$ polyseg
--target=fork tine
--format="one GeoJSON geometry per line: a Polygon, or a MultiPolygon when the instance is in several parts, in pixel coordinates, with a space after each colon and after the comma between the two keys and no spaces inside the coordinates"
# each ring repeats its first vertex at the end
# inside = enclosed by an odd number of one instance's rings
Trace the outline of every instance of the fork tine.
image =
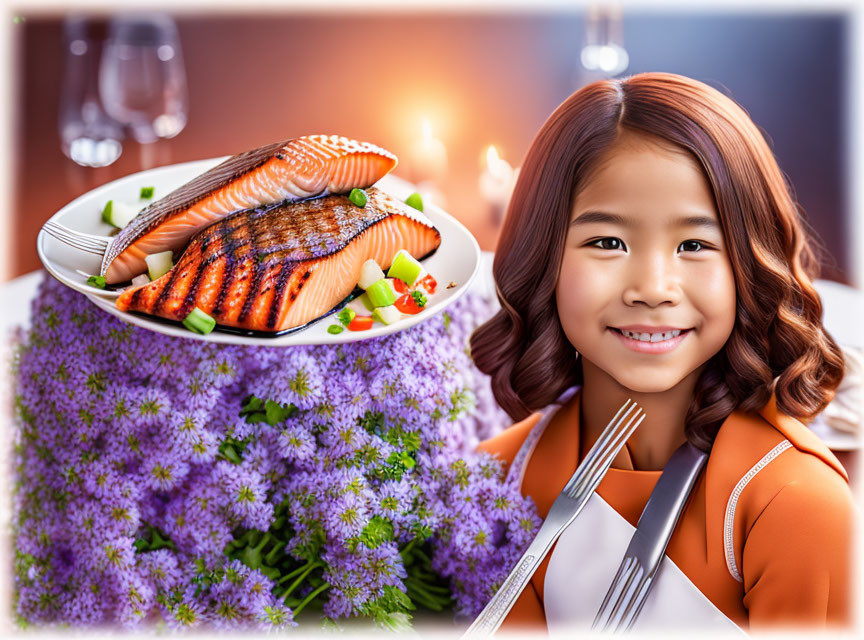
{"type": "Polygon", "coordinates": [[[651,581],[650,577],[646,572],[642,577],[634,592],[634,596],[628,603],[618,627],[619,630],[628,631],[633,625],[646,600],[644,595],[650,585],[651,581]]]}
{"type": "Polygon", "coordinates": [[[46,230],[51,229],[68,238],[87,244],[100,247],[109,245],[112,238],[104,236],[99,236],[73,230],[63,225],[52,221],[45,222],[46,230]]]}
{"type": "Polygon", "coordinates": [[[110,243],[110,238],[100,236],[96,236],[72,230],[58,223],[51,221],[47,221],[43,226],[44,231],[59,241],[76,249],[96,255],[103,256],[110,243]]]}
{"type": "MultiPolygon", "coordinates": [[[[605,630],[613,624],[613,631],[617,631],[621,630],[623,619],[629,606],[632,601],[633,582],[636,578],[636,591],[640,590],[644,576],[644,570],[637,558],[631,556],[627,569],[620,579],[621,585],[620,591],[617,591],[617,597],[611,607],[604,611],[598,612],[597,618],[605,621],[601,630],[605,630]],[[625,605],[625,610],[619,615],[622,604],[625,605]]],[[[616,590],[619,585],[615,584],[616,590]]]]}
{"type": "Polygon", "coordinates": [[[635,427],[631,427],[633,423],[639,416],[644,414],[641,407],[635,403],[629,408],[637,410],[631,417],[629,409],[622,417],[620,423],[604,437],[601,433],[600,440],[600,446],[596,451],[602,452],[603,455],[596,453],[593,446],[586,456],[586,459],[594,452],[588,464],[588,469],[593,473],[595,469],[602,466],[605,458],[614,452],[617,455],[618,444],[624,434],[632,433],[635,427]]]}
{"type": "MultiPolygon", "coordinates": [[[[589,450],[581,464],[585,466],[586,471],[593,471],[595,466],[595,461],[607,445],[610,439],[614,438],[617,434],[620,426],[634,408],[639,408],[636,403],[630,404],[632,400],[628,398],[605,428],[600,437],[589,450]],[[624,416],[619,418],[620,414],[629,406],[624,416]]],[[[575,476],[571,478],[564,490],[569,493],[575,480],[575,476]]]]}
{"type": "Polygon", "coordinates": [[[581,490],[589,492],[593,491],[616,455],[620,449],[621,443],[626,441],[644,419],[646,415],[643,410],[634,403],[633,407],[637,407],[637,411],[626,423],[622,422],[605,438],[599,454],[595,452],[594,459],[590,460],[586,466],[586,473],[580,487],[576,485],[572,478],[568,486],[568,494],[574,495],[581,490]]]}

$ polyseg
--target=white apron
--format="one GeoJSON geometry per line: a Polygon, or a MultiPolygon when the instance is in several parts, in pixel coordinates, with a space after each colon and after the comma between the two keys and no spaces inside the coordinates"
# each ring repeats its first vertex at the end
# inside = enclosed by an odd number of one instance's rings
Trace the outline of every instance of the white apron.
{"type": "MultiPolygon", "coordinates": [[[[589,631],[595,617],[624,557],[635,528],[595,492],[590,498],[579,515],[562,533],[552,551],[544,581],[544,607],[550,635],[589,631]]],[[[681,631],[688,629],[746,634],[707,598],[665,554],[645,603],[632,628],[633,632],[681,631]]],[[[579,387],[573,387],[563,393],[556,402],[545,409],[542,417],[526,439],[514,460],[511,471],[520,474],[520,485],[531,454],[554,413],[577,391],[579,387]]]]}

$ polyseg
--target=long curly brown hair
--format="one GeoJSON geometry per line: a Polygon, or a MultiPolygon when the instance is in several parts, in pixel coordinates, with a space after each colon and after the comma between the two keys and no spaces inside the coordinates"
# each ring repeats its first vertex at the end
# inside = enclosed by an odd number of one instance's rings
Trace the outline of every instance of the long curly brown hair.
{"type": "Polygon", "coordinates": [[[480,370],[489,375],[496,401],[517,421],[554,401],[566,388],[582,382],[582,368],[560,324],[554,297],[573,199],[603,152],[615,141],[622,128],[649,133],[689,151],[698,159],[712,187],[736,282],[737,315],[733,330],[723,349],[710,359],[699,379],[685,419],[687,440],[708,452],[723,421],[733,410],[756,411],[767,403],[774,391],[779,411],[805,421],[823,409],[831,399],[844,374],[842,351],[821,324],[822,304],[811,280],[818,276],[821,246],[798,206],[763,136],[744,110],[731,99],[706,84],[672,73],[643,73],[628,77],[594,82],[575,92],[552,113],[533,141],[521,168],[496,250],[493,271],[501,311],[475,330],[470,339],[471,356],[480,370]]]}

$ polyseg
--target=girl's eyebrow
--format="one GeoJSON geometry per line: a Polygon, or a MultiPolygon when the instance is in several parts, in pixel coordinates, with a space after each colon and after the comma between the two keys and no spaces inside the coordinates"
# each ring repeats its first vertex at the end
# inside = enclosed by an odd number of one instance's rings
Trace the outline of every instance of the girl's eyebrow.
{"type": "MultiPolygon", "coordinates": [[[[628,228],[633,228],[637,226],[634,219],[617,214],[598,211],[589,211],[581,214],[570,222],[570,227],[574,227],[594,223],[603,223],[612,224],[628,228]]],[[[692,215],[688,216],[683,216],[669,222],[669,226],[674,227],[700,227],[720,231],[720,225],[718,221],[712,217],[701,215],[692,215]]]]}

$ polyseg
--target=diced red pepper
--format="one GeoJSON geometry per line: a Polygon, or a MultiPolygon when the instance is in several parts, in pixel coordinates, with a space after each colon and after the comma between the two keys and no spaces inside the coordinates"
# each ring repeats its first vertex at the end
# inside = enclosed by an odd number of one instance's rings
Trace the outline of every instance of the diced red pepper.
{"type": "Polygon", "coordinates": [[[431,274],[427,274],[427,276],[422,279],[420,283],[429,294],[434,294],[437,286],[437,282],[431,274]]]}
{"type": "Polygon", "coordinates": [[[352,331],[359,331],[366,330],[370,329],[373,325],[374,320],[372,316],[362,316],[358,315],[349,323],[347,328],[352,331]]]}
{"type": "Polygon", "coordinates": [[[395,289],[398,293],[402,293],[406,292],[408,287],[402,280],[398,278],[394,278],[393,283],[395,289]]]}
{"type": "Polygon", "coordinates": [[[408,314],[416,314],[423,310],[417,305],[416,301],[410,293],[407,293],[396,300],[395,305],[400,312],[408,314]]]}

